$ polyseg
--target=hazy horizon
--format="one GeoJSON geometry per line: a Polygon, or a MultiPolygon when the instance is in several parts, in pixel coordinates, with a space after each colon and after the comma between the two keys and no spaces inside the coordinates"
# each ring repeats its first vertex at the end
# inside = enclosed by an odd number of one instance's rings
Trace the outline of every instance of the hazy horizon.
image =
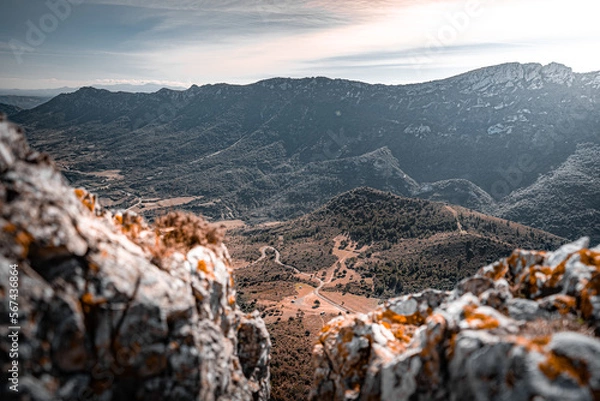
{"type": "MultiPolygon", "coordinates": [[[[498,66],[508,64],[518,63],[519,62],[510,62],[502,64],[487,66],[455,73],[451,75],[424,81],[418,81],[399,84],[389,84],[377,82],[368,82],[361,80],[324,76],[308,76],[300,77],[278,76],[268,77],[257,80],[240,83],[221,82],[217,81],[213,82],[197,83],[192,83],[188,86],[162,85],[160,83],[150,82],[135,84],[126,83],[122,84],[100,84],[96,83],[86,84],[74,87],[65,86],[61,87],[37,88],[26,89],[18,88],[4,88],[0,87],[0,93],[7,94],[11,92],[23,92],[26,97],[27,93],[39,91],[39,92],[46,91],[50,92],[66,89],[73,90],[77,90],[84,87],[93,87],[99,89],[107,88],[108,90],[127,91],[125,88],[129,86],[136,89],[141,89],[146,87],[150,90],[144,91],[140,91],[140,93],[152,93],[163,88],[168,88],[174,90],[187,90],[192,86],[217,85],[221,84],[230,85],[251,85],[256,83],[273,79],[299,79],[324,78],[334,80],[338,79],[376,85],[379,84],[392,86],[396,86],[425,83],[430,82],[447,79],[482,68],[498,66]]],[[[576,73],[589,73],[600,72],[600,70],[582,71],[573,71],[576,73]]],[[[524,65],[529,63],[519,63],[524,65]]],[[[563,63],[551,62],[557,64],[563,63]]],[[[536,65],[541,63],[532,63],[536,65]]],[[[571,68],[569,65],[564,66],[571,68]]]]}
{"type": "Polygon", "coordinates": [[[486,66],[512,62],[561,63],[581,72],[600,71],[600,55],[595,51],[600,43],[600,25],[595,22],[594,6],[585,0],[575,0],[567,5],[557,0],[427,0],[376,1],[268,0],[185,0],[173,2],[130,0],[7,0],[0,18],[0,89],[46,89],[123,84],[130,85],[149,84],[184,87],[214,83],[246,84],[274,77],[304,78],[314,75],[384,84],[401,84],[423,82],[444,78],[486,66]]]}

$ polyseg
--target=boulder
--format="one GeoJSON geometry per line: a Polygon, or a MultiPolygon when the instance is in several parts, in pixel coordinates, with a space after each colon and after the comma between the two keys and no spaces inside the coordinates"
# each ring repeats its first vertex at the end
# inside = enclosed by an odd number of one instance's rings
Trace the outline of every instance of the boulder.
{"type": "Polygon", "coordinates": [[[387,301],[374,312],[364,315],[339,316],[322,329],[313,353],[316,368],[314,384],[311,394],[311,400],[462,400],[557,400],[600,400],[600,390],[600,248],[588,249],[589,240],[585,238],[552,252],[517,250],[509,257],[480,269],[475,276],[462,281],[451,292],[427,291],[387,301]]]}

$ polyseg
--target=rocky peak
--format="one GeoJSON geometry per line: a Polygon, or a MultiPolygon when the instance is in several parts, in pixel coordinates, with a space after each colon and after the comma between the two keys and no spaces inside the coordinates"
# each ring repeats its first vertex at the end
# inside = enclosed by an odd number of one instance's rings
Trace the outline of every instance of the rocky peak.
{"type": "MultiPolygon", "coordinates": [[[[219,230],[197,216],[180,213],[169,214],[150,225],[139,216],[128,212],[111,213],[100,206],[95,196],[82,189],[70,189],[50,158],[30,149],[20,129],[0,121],[0,315],[8,317],[10,265],[18,264],[19,316],[19,349],[20,378],[18,400],[127,399],[194,400],[265,400],[269,398],[269,363],[270,340],[263,322],[257,314],[245,315],[237,308],[228,252],[221,241],[219,230]]],[[[9,343],[1,340],[2,374],[1,399],[13,399],[15,394],[8,390],[9,343]]],[[[0,332],[4,340],[8,334],[8,324],[2,324],[0,332]]]]}
{"type": "Polygon", "coordinates": [[[314,349],[314,359],[317,367],[312,395],[313,400],[499,400],[597,400],[600,392],[600,246],[589,250],[586,238],[551,252],[517,250],[509,257],[483,268],[473,277],[460,282],[453,291],[445,292],[430,290],[390,300],[370,314],[338,317],[325,326],[314,349]]]}
{"type": "Polygon", "coordinates": [[[574,74],[572,68],[566,66],[562,64],[556,63],[551,63],[547,65],[542,67],[540,71],[540,74],[544,80],[544,81],[553,83],[558,84],[570,86],[574,79],[574,74]]]}
{"type": "Polygon", "coordinates": [[[465,93],[472,91],[492,95],[502,89],[513,88],[517,88],[535,90],[544,88],[548,84],[555,84],[570,87],[573,83],[575,79],[575,75],[571,68],[558,63],[551,63],[544,66],[537,63],[530,63],[526,64],[516,63],[508,63],[504,64],[482,68],[450,79],[450,81],[456,81],[460,83],[465,93]]]}
{"type": "Polygon", "coordinates": [[[73,93],[76,95],[87,96],[95,96],[99,94],[107,94],[111,93],[111,92],[105,89],[98,89],[94,87],[88,86],[84,87],[82,87],[73,93]]]}

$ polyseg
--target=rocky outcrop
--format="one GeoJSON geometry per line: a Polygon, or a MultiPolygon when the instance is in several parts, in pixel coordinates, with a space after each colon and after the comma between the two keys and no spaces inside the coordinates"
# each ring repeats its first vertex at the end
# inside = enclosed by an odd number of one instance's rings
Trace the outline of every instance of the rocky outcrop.
{"type": "Polygon", "coordinates": [[[269,398],[269,362],[270,340],[264,324],[258,315],[243,315],[236,305],[228,253],[220,238],[219,230],[194,215],[171,213],[150,226],[139,217],[127,212],[113,214],[99,207],[95,197],[84,190],[69,188],[52,161],[29,148],[21,131],[5,122],[0,122],[0,320],[2,379],[0,399],[43,400],[265,400],[269,398]],[[9,389],[7,373],[13,359],[19,362],[18,394],[9,389]],[[7,338],[11,326],[18,326],[18,359],[10,355],[12,344],[7,338]],[[8,321],[10,300],[18,302],[18,319],[8,321]],[[10,286],[15,280],[9,276],[18,277],[18,286],[10,286]]]}
{"type": "Polygon", "coordinates": [[[588,249],[588,241],[585,237],[554,252],[516,251],[508,258],[483,268],[473,277],[460,282],[451,293],[431,290],[388,301],[377,310],[367,315],[345,316],[334,319],[323,329],[314,350],[316,369],[312,400],[319,400],[592,400],[600,400],[600,296],[600,247],[588,249]]]}
{"type": "Polygon", "coordinates": [[[538,90],[543,88],[548,85],[560,85],[571,87],[577,77],[571,68],[561,64],[556,63],[552,63],[545,65],[534,63],[523,64],[517,63],[507,63],[505,64],[483,68],[451,78],[450,80],[456,81],[464,87],[461,93],[467,93],[470,91],[480,92],[483,96],[492,96],[502,88],[526,88],[530,90],[538,90]]]}

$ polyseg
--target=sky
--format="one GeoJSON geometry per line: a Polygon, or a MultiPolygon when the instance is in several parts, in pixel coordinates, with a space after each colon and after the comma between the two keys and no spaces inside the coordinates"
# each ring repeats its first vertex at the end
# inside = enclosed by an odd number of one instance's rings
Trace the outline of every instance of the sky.
{"type": "Polygon", "coordinates": [[[428,81],[447,77],[481,67],[509,62],[563,63],[578,72],[600,71],[600,26],[597,22],[600,6],[598,0],[330,0],[3,0],[0,22],[0,88],[36,89],[117,84],[154,84],[185,87],[219,82],[243,84],[274,77],[302,77],[323,76],[356,80],[371,83],[397,84],[428,81]]]}

